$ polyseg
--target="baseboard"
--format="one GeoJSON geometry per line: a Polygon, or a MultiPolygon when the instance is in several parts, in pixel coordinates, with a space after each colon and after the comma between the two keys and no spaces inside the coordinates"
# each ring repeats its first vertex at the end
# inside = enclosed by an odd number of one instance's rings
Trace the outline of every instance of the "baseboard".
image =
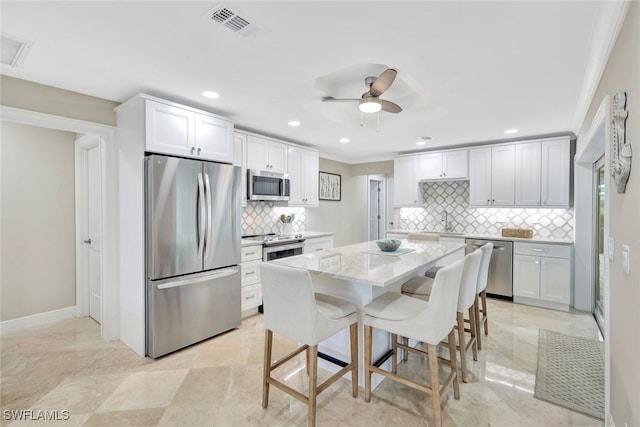
{"type": "Polygon", "coordinates": [[[76,306],[69,307],[36,314],[0,322],[0,334],[3,335],[22,331],[30,328],[47,325],[59,321],[74,318],[76,317],[76,306]]]}

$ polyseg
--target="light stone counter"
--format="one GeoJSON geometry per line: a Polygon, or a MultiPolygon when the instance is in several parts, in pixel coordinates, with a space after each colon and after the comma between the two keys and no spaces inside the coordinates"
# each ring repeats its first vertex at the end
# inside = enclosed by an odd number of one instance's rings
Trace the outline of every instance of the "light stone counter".
{"type": "Polygon", "coordinates": [[[519,242],[544,243],[568,245],[572,245],[574,242],[572,239],[551,237],[543,237],[535,235],[531,238],[505,237],[498,234],[488,234],[466,233],[451,233],[439,231],[415,230],[395,229],[391,229],[386,232],[396,234],[421,233],[439,234],[440,236],[479,239],[490,240],[498,240],[519,242]]]}
{"type": "Polygon", "coordinates": [[[380,251],[374,241],[355,244],[318,252],[279,259],[271,262],[287,266],[305,269],[313,273],[345,281],[353,281],[379,287],[385,287],[416,275],[418,271],[458,251],[463,251],[465,246],[459,243],[443,242],[417,242],[401,239],[402,243],[397,251],[387,253],[380,251]]]}

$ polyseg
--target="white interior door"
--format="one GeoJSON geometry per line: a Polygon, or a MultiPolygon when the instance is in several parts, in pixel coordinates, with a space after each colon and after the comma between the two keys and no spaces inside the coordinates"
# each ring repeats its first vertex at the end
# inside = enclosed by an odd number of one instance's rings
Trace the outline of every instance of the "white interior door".
{"type": "Polygon", "coordinates": [[[87,243],[89,253],[88,258],[89,302],[89,315],[98,322],[101,323],[101,300],[102,296],[101,283],[101,245],[102,241],[101,230],[101,205],[100,164],[100,146],[95,146],[87,151],[87,230],[88,238],[85,243],[87,243]]]}

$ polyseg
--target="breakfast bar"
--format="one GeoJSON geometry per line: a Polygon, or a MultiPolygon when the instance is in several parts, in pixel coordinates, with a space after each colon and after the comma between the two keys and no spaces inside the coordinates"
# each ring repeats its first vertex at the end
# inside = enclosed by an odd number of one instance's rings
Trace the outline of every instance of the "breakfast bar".
{"type": "MultiPolygon", "coordinates": [[[[392,252],[382,252],[374,241],[360,243],[276,260],[271,262],[286,266],[309,270],[315,291],[345,299],[355,304],[361,317],[363,307],[381,294],[388,292],[400,292],[402,283],[436,265],[444,265],[464,257],[464,245],[459,243],[419,241],[400,239],[400,247],[392,252]]],[[[319,350],[330,358],[345,360],[349,360],[349,338],[347,332],[339,333],[320,344],[319,350]]],[[[390,349],[390,337],[382,331],[375,331],[373,355],[374,360],[383,359],[390,349]]],[[[363,385],[363,329],[361,323],[359,329],[360,385],[363,385]]],[[[337,371],[335,365],[327,363],[319,365],[330,371],[337,371]]],[[[373,386],[375,387],[383,379],[374,375],[373,386]]],[[[380,363],[390,364],[388,360],[380,363]]],[[[390,365],[381,365],[388,369],[390,365]]]]}

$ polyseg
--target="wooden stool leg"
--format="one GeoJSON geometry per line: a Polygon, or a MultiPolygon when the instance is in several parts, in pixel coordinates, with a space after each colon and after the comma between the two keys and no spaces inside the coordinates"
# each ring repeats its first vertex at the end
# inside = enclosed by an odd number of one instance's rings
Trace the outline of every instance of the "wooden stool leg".
{"type": "MultiPolygon", "coordinates": [[[[462,378],[463,382],[467,382],[466,352],[465,333],[464,316],[462,312],[457,312],[457,322],[459,349],[461,369],[462,373],[462,378]]],[[[455,351],[451,356],[452,359],[455,359],[455,351]]],[[[454,342],[454,351],[455,349],[455,340],[454,342]]]]}
{"type": "Polygon", "coordinates": [[[263,394],[262,405],[264,409],[268,406],[269,392],[269,387],[268,378],[270,378],[271,365],[272,349],[272,342],[273,332],[265,328],[265,343],[263,373],[263,394]]]}
{"type": "Polygon", "coordinates": [[[317,369],[318,349],[318,345],[309,347],[307,362],[309,368],[309,387],[308,410],[308,423],[309,427],[315,427],[316,421],[316,411],[317,389],[317,369]]]}
{"type": "Polygon", "coordinates": [[[482,311],[483,315],[484,331],[485,335],[488,335],[488,328],[487,305],[486,290],[481,293],[483,310],[482,311]]]}
{"type": "Polygon", "coordinates": [[[476,328],[475,317],[475,302],[469,309],[469,314],[470,332],[473,342],[472,348],[473,356],[473,360],[476,361],[478,360],[478,349],[476,328]]]}
{"type": "MultiPolygon", "coordinates": [[[[403,355],[403,359],[405,362],[408,361],[409,352],[408,350],[404,350],[403,355]]],[[[409,345],[409,338],[407,337],[403,337],[403,344],[407,346],[409,345]]]]}
{"type": "Polygon", "coordinates": [[[352,385],[352,394],[355,399],[358,395],[358,325],[359,324],[355,323],[350,326],[350,343],[351,361],[352,369],[351,373],[352,385]]]}
{"type": "Polygon", "coordinates": [[[474,309],[474,314],[476,326],[476,337],[478,350],[482,350],[481,335],[481,329],[479,312],[480,308],[480,297],[478,294],[476,297],[476,301],[474,309]]]}
{"type": "MultiPolygon", "coordinates": [[[[392,356],[392,371],[393,373],[397,373],[398,353],[397,343],[398,337],[396,334],[391,334],[392,356]]],[[[401,338],[404,340],[404,337],[401,338]]]]}
{"type": "Polygon", "coordinates": [[[371,395],[371,378],[372,374],[370,370],[372,353],[372,327],[365,324],[364,329],[364,341],[365,339],[364,348],[364,357],[365,393],[365,401],[370,403],[371,395]]]}
{"type": "Polygon", "coordinates": [[[459,401],[460,395],[459,383],[457,373],[457,366],[455,354],[455,334],[453,328],[449,334],[449,348],[450,354],[451,372],[454,373],[453,380],[454,398],[459,401]]]}
{"type": "MultiPolygon", "coordinates": [[[[435,345],[429,344],[427,345],[428,351],[428,355],[427,355],[429,367],[432,396],[432,401],[434,412],[434,420],[436,427],[442,427],[441,410],[441,406],[440,402],[441,398],[440,394],[437,349],[435,345]]],[[[450,342],[453,342],[454,350],[452,359],[455,359],[455,342],[451,340],[451,335],[450,338],[450,342]]]]}

